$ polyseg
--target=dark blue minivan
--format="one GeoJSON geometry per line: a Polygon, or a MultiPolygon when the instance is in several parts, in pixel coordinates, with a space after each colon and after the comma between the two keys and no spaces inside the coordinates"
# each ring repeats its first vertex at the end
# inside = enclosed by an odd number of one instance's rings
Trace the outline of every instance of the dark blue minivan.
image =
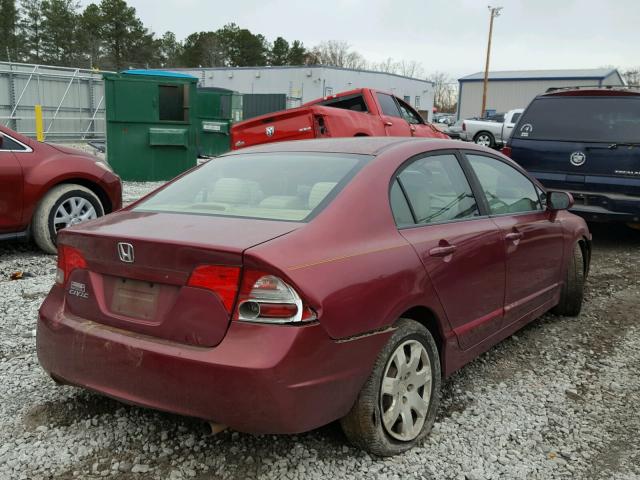
{"type": "Polygon", "coordinates": [[[547,188],[568,191],[573,194],[575,201],[572,211],[592,221],[622,221],[637,225],[640,221],[640,89],[627,87],[585,87],[556,90],[537,96],[529,105],[522,115],[503,153],[511,157],[541,181],[547,188]]]}

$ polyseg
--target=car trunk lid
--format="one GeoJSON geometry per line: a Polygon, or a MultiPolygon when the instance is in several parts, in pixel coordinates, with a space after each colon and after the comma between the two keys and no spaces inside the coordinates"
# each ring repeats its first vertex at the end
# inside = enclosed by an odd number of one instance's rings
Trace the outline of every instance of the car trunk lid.
{"type": "Polygon", "coordinates": [[[61,233],[61,243],[78,251],[86,261],[86,268],[75,269],[65,281],[67,312],[73,315],[134,333],[201,347],[213,347],[222,340],[228,327],[241,267],[244,250],[294,230],[299,225],[291,222],[262,221],[195,215],[137,212],[121,212],[61,233]],[[217,266],[231,285],[231,302],[218,292],[189,281],[195,269],[204,266],[217,266]]]}

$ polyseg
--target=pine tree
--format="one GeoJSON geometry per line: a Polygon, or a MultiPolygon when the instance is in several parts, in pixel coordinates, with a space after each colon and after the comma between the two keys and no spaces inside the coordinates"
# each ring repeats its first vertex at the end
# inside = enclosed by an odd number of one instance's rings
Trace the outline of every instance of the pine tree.
{"type": "Polygon", "coordinates": [[[2,41],[0,48],[0,60],[19,61],[19,56],[18,15],[18,11],[15,0],[0,0],[0,38],[2,41]]]}
{"type": "Polygon", "coordinates": [[[272,46],[269,53],[269,61],[270,65],[277,66],[288,65],[289,49],[289,43],[285,39],[281,37],[277,37],[272,46]]]}
{"type": "Polygon", "coordinates": [[[103,24],[102,34],[106,60],[106,66],[118,70],[130,66],[142,67],[157,63],[157,51],[153,50],[158,47],[153,43],[153,35],[149,33],[137,16],[135,8],[129,7],[124,0],[102,0],[100,4],[103,24]]]}
{"type": "Polygon", "coordinates": [[[78,32],[77,39],[82,55],[82,63],[90,68],[99,68],[101,61],[103,52],[102,39],[103,21],[101,12],[99,6],[95,4],[89,4],[78,18],[78,32]]]}
{"type": "Polygon", "coordinates": [[[77,66],[78,60],[81,55],[78,49],[77,30],[78,16],[76,12],[78,5],[74,0],[44,0],[42,4],[42,22],[41,26],[42,32],[41,40],[42,50],[42,59],[47,64],[67,66],[77,66]]]}
{"type": "Polygon", "coordinates": [[[43,19],[42,12],[42,0],[22,0],[21,5],[21,12],[20,27],[23,37],[23,60],[32,63],[42,63],[42,23],[43,19]]]}
{"type": "Polygon", "coordinates": [[[305,65],[307,57],[307,52],[302,42],[298,40],[294,40],[291,45],[288,52],[287,63],[289,65],[305,65]]]}

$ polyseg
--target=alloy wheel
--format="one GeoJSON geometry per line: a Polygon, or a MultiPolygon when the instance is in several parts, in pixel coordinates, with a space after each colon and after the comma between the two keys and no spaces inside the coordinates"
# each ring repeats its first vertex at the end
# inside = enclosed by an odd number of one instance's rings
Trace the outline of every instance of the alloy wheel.
{"type": "Polygon", "coordinates": [[[489,136],[484,134],[479,136],[478,136],[475,143],[482,146],[489,147],[491,144],[491,140],[489,136]]]}
{"type": "Polygon", "coordinates": [[[55,213],[53,222],[54,224],[54,229],[56,233],[60,230],[98,217],[96,210],[90,201],[82,197],[71,197],[64,200],[58,207],[55,213]]]}
{"type": "Polygon", "coordinates": [[[424,425],[429,408],[431,394],[432,374],[431,366],[428,354],[423,344],[416,340],[408,340],[399,345],[391,356],[386,366],[381,384],[380,399],[380,409],[382,416],[382,422],[387,433],[395,439],[402,441],[411,441],[419,435],[424,425]]]}

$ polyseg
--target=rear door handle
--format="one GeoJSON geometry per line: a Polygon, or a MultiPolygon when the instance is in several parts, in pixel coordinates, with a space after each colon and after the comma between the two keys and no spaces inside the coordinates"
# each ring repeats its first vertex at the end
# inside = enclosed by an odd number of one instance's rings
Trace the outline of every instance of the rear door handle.
{"type": "Polygon", "coordinates": [[[393,123],[389,121],[385,121],[384,124],[386,126],[393,126],[393,123]]]}
{"type": "Polygon", "coordinates": [[[448,246],[443,246],[435,247],[429,250],[429,255],[435,257],[445,257],[454,253],[456,249],[456,245],[446,245],[448,246]]]}
{"type": "Polygon", "coordinates": [[[507,234],[506,233],[505,237],[507,240],[514,241],[520,240],[523,236],[523,234],[519,232],[512,232],[507,234]]]}

